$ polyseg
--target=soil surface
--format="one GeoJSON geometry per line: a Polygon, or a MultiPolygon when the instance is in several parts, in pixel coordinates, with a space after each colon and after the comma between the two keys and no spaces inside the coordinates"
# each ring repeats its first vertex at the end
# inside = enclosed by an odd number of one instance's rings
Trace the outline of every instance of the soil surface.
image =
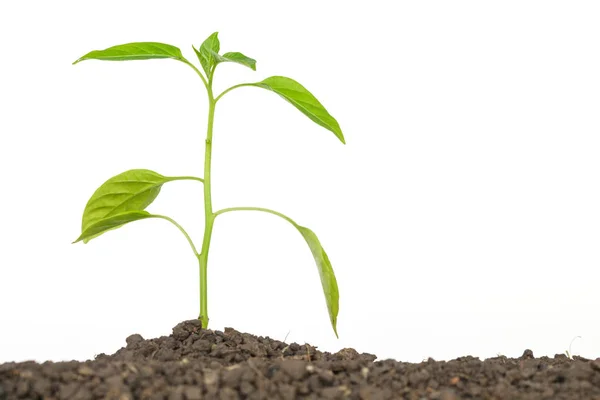
{"type": "Polygon", "coordinates": [[[136,334],[126,338],[127,345],[112,355],[99,354],[93,361],[80,362],[8,363],[0,365],[0,399],[59,399],[63,400],[110,399],[120,400],[137,399],[191,400],[202,399],[438,399],[600,399],[600,358],[595,360],[557,355],[553,358],[535,358],[529,349],[519,358],[496,357],[482,361],[469,356],[449,361],[428,360],[420,363],[405,363],[392,360],[376,361],[373,354],[358,354],[354,349],[344,349],[334,354],[318,351],[315,346],[285,343],[265,337],[258,337],[228,328],[224,332],[201,329],[199,320],[178,323],[170,336],[147,340],[136,334]]]}

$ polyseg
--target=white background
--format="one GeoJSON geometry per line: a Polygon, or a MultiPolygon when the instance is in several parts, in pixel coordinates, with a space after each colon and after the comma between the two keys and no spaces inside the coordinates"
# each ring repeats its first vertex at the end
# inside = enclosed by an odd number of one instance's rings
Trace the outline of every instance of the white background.
{"type": "MultiPolygon", "coordinates": [[[[600,260],[600,7],[596,1],[304,2],[180,2],[118,1],[88,2],[3,1],[0,6],[0,212],[0,361],[85,359],[116,351],[133,332],[148,338],[168,334],[175,324],[198,315],[198,267],[184,236],[165,220],[138,221],[84,244],[70,244],[79,234],[81,214],[90,194],[109,177],[131,168],[149,168],[165,175],[202,175],[207,103],[202,83],[188,66],[171,60],[120,62],[87,61],[72,67],[71,62],[89,51],[134,41],[159,41],[179,46],[190,61],[198,63],[191,47],[219,30],[222,51],[240,51],[257,60],[257,72],[235,64],[219,66],[214,83],[217,92],[237,83],[258,81],[272,75],[287,75],[307,86],[339,122],[348,141],[346,146],[273,93],[256,88],[241,88],[222,98],[216,113],[213,161],[213,207],[259,206],[277,209],[316,232],[331,258],[340,286],[339,341],[332,333],[314,261],[301,236],[287,222],[267,214],[240,211],[217,218],[209,261],[209,306],[212,329],[231,326],[241,331],[315,345],[330,352],[348,346],[386,358],[417,362],[425,358],[518,356],[528,347],[538,356],[565,352],[575,335],[572,352],[591,358],[600,356],[599,278],[600,260]]],[[[199,248],[202,237],[202,184],[191,181],[168,183],[149,211],[171,216],[187,229],[199,248]]]]}

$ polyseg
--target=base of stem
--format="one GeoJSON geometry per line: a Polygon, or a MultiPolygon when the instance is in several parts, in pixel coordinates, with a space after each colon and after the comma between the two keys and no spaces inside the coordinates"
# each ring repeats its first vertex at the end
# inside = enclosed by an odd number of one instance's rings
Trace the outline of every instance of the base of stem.
{"type": "Polygon", "coordinates": [[[209,319],[208,317],[205,317],[201,315],[197,318],[201,321],[202,325],[202,329],[208,329],[208,325],[209,319]]]}

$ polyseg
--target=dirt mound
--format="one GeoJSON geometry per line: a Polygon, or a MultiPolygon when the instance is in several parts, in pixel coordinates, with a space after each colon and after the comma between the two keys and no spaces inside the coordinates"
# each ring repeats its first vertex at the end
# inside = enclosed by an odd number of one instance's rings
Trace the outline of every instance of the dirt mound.
{"type": "Polygon", "coordinates": [[[467,356],[446,362],[438,362],[431,359],[418,364],[397,362],[393,360],[375,361],[375,356],[346,349],[334,354],[319,351],[311,345],[287,344],[270,338],[258,337],[228,328],[224,332],[201,329],[199,320],[178,323],[170,336],[147,340],[136,334],[126,338],[127,345],[112,355],[99,354],[94,361],[81,362],[9,363],[0,365],[0,399],[119,399],[158,399],[173,400],[216,399],[439,399],[447,400],[468,398],[483,399],[600,399],[600,358],[593,361],[577,357],[573,361],[562,354],[552,358],[534,358],[531,351],[526,350],[522,357],[515,359],[500,357],[484,360],[467,356]]]}

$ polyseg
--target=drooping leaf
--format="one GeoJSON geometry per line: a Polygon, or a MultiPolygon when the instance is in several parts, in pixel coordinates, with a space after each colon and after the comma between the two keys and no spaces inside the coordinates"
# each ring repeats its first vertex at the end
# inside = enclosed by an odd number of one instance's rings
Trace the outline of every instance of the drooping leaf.
{"type": "Polygon", "coordinates": [[[338,122],[328,112],[320,102],[304,87],[293,79],[281,76],[272,76],[260,82],[251,84],[251,85],[270,90],[276,93],[292,104],[314,122],[333,132],[340,141],[345,144],[345,140],[338,122]]]}
{"type": "Polygon", "coordinates": [[[326,301],[331,323],[337,338],[337,319],[339,308],[339,294],[337,282],[332,266],[326,253],[314,232],[308,228],[297,225],[295,226],[300,232],[309,246],[315,260],[319,273],[322,286],[326,301]]]}
{"type": "Polygon", "coordinates": [[[207,76],[210,76],[212,68],[218,63],[215,58],[215,54],[218,55],[220,48],[220,43],[218,37],[218,32],[213,32],[200,46],[198,50],[194,49],[201,65],[207,76]]]}
{"type": "Polygon", "coordinates": [[[275,215],[285,220],[294,226],[301,234],[307,243],[310,249],[317,266],[329,314],[332,327],[337,337],[337,318],[339,310],[339,292],[336,278],[330,261],[327,255],[315,233],[308,228],[299,225],[290,218],[279,212],[270,209],[258,207],[233,207],[215,212],[215,216],[226,212],[237,211],[257,211],[264,212],[275,215]]]}
{"type": "Polygon", "coordinates": [[[118,45],[102,50],[95,50],[88,53],[74,62],[73,64],[86,60],[94,59],[98,60],[115,61],[140,60],[169,58],[181,61],[186,61],[178,47],[166,44],[154,42],[137,42],[118,45]]]}
{"type": "Polygon", "coordinates": [[[107,231],[118,228],[130,222],[153,217],[155,216],[145,211],[126,211],[128,212],[121,213],[97,220],[87,227],[73,243],[76,243],[83,240],[85,243],[107,231]]]}
{"type": "Polygon", "coordinates": [[[218,63],[219,62],[232,62],[240,64],[248,67],[255,71],[256,71],[256,60],[248,57],[241,53],[237,52],[229,52],[222,55],[214,55],[218,63]]]}
{"type": "MultiPolygon", "coordinates": [[[[150,170],[142,169],[131,169],[109,179],[98,188],[89,200],[83,213],[82,222],[82,233],[87,231],[98,222],[117,215],[132,211],[142,211],[155,200],[159,193],[162,185],[172,179],[150,170]]],[[[100,231],[93,236],[87,235],[83,239],[85,243],[109,229],[114,229],[124,224],[122,223],[100,231]]]]}

